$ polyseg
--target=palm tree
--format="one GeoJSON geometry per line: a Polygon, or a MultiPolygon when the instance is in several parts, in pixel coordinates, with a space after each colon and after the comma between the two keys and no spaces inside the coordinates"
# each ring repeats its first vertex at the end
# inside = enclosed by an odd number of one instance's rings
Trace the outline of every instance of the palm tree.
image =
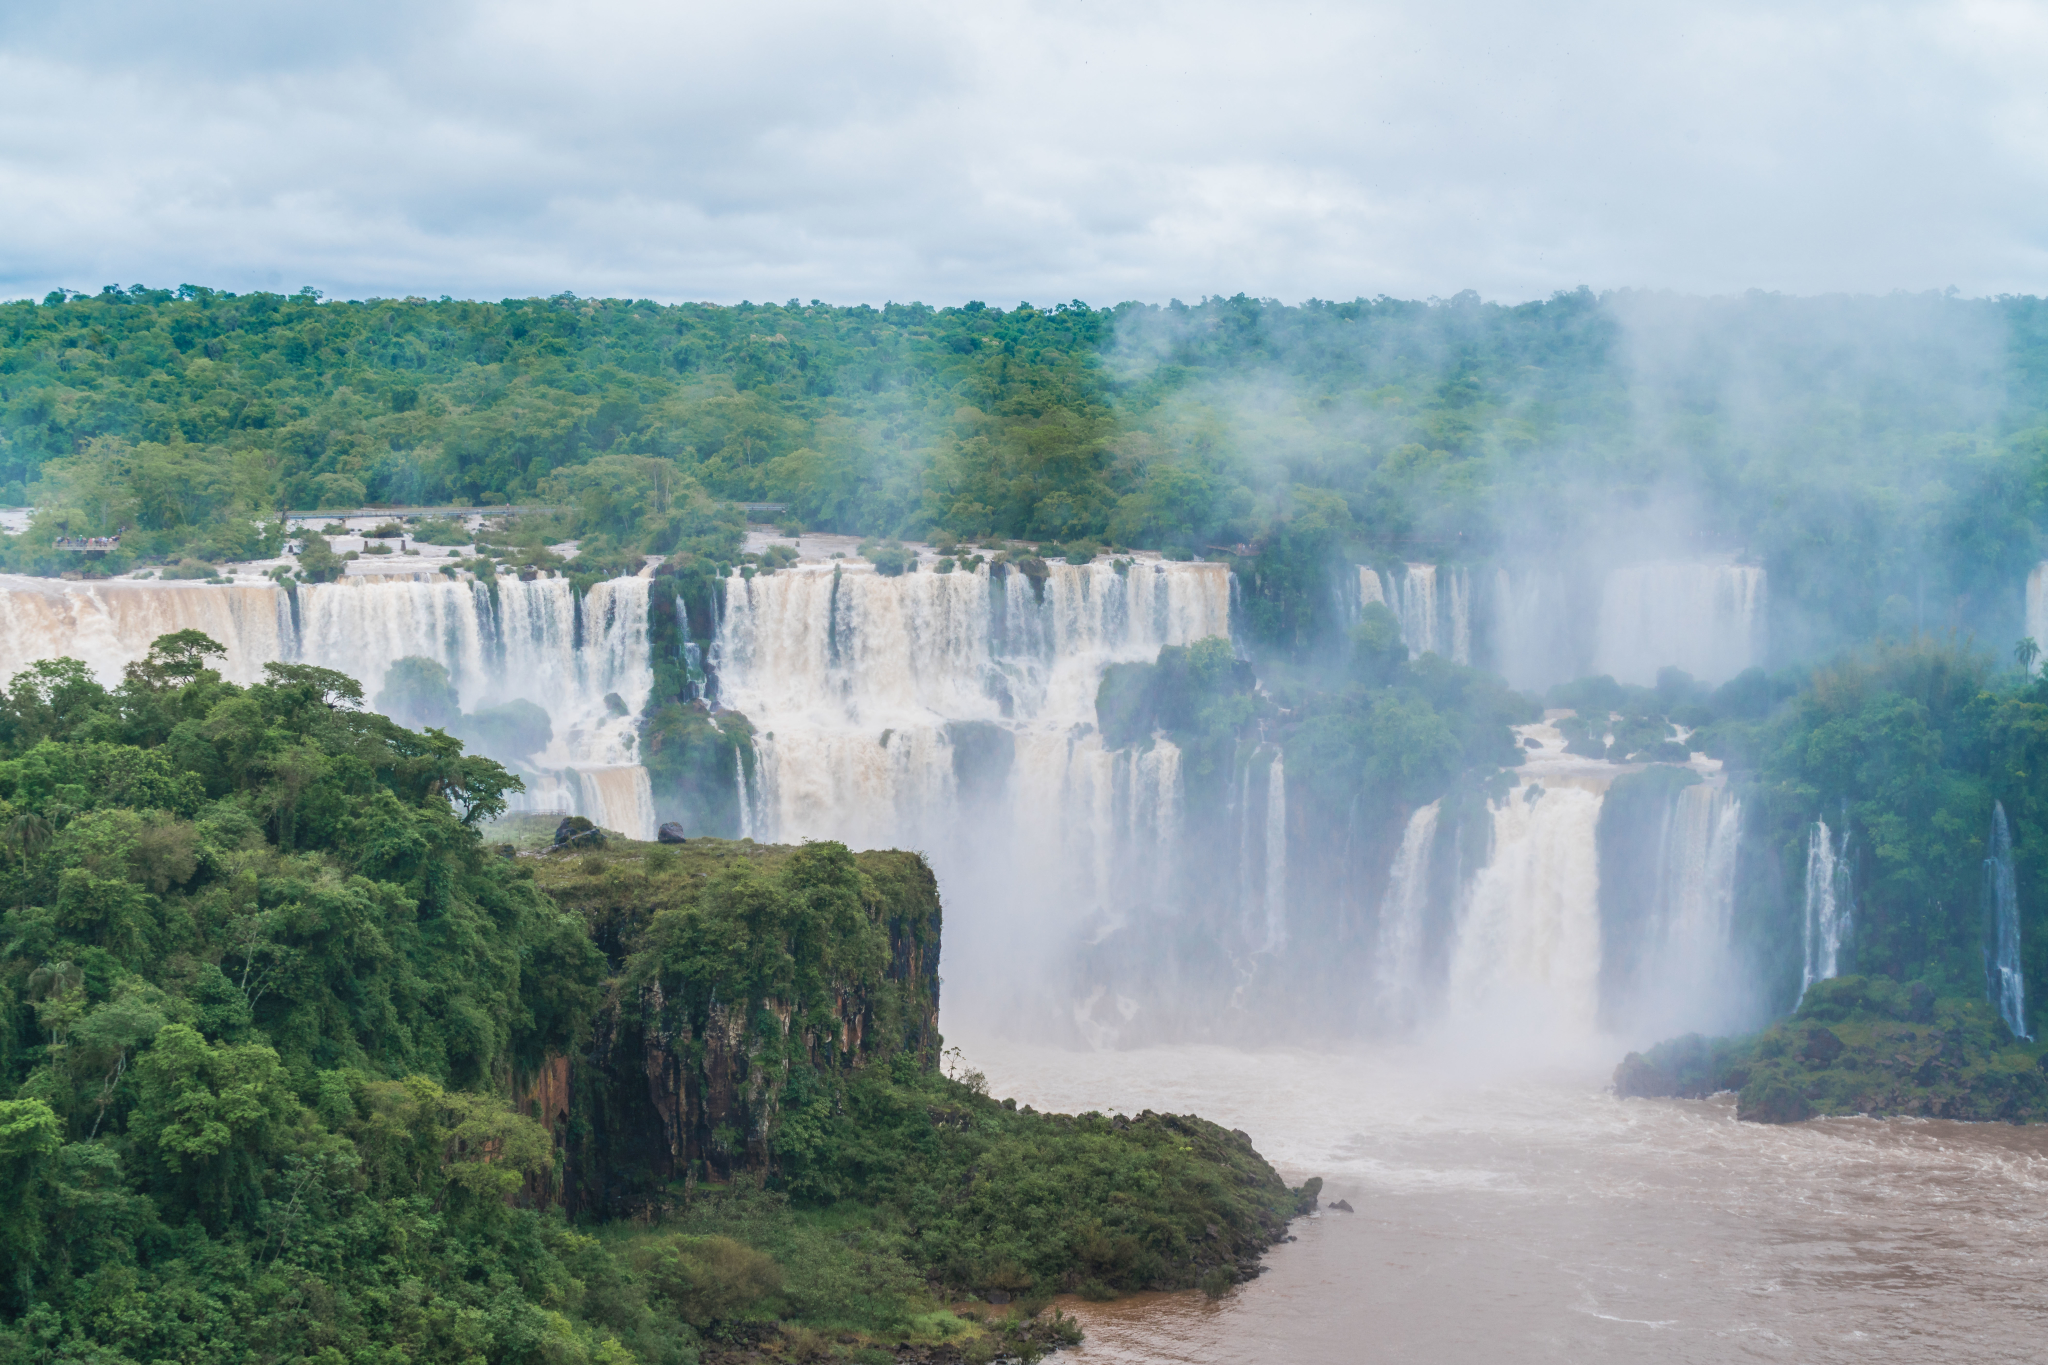
{"type": "Polygon", "coordinates": [[[25,898],[28,881],[28,862],[32,852],[40,852],[50,839],[51,829],[44,817],[34,811],[24,811],[15,815],[7,824],[5,834],[8,842],[15,846],[22,860],[22,881],[20,906],[25,906],[25,898]]]}
{"type": "Polygon", "coordinates": [[[2034,666],[2041,655],[2043,649],[2032,637],[2024,637],[2014,646],[2013,657],[2024,677],[2032,678],[2034,666]]]}

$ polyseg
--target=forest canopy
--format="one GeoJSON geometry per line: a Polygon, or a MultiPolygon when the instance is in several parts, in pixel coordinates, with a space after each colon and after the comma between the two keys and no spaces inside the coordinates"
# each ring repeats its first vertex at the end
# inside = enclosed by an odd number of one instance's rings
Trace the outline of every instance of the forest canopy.
{"type": "Polygon", "coordinates": [[[1964,621],[2005,610],[2040,549],[2048,485],[2048,311],[2037,298],[1682,298],[1583,290],[1528,304],[1370,299],[1291,306],[1242,296],[1160,306],[701,304],[579,299],[324,301],[311,289],[292,295],[135,287],[0,305],[0,500],[39,508],[36,534],[7,541],[6,566],[47,572],[46,537],[132,530],[156,553],[221,560],[257,553],[277,512],[381,504],[543,504],[568,508],[566,530],[684,542],[692,530],[651,524],[694,499],[780,502],[807,527],[876,536],[1001,536],[1238,556],[1274,589],[1255,594],[1255,629],[1280,642],[1323,628],[1295,581],[1336,554],[1440,560],[1575,553],[1589,541],[1746,554],[1799,596],[1822,649],[1870,637],[1897,602],[1964,621]]]}

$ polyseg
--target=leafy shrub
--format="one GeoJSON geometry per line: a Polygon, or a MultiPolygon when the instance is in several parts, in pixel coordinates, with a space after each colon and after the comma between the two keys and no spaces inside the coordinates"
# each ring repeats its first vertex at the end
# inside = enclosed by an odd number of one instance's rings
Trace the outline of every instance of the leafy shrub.
{"type": "Polygon", "coordinates": [[[472,542],[473,536],[462,522],[453,518],[429,517],[421,520],[410,532],[410,538],[419,543],[441,546],[466,545],[472,542]]]}
{"type": "Polygon", "coordinates": [[[671,1236],[634,1247],[629,1263],[647,1285],[650,1296],[672,1307],[677,1316],[697,1328],[735,1319],[783,1287],[782,1270],[771,1257],[726,1236],[671,1236]]]}
{"type": "Polygon", "coordinates": [[[880,546],[863,552],[864,556],[874,565],[878,573],[887,577],[899,576],[915,568],[916,554],[900,546],[880,546]]]}

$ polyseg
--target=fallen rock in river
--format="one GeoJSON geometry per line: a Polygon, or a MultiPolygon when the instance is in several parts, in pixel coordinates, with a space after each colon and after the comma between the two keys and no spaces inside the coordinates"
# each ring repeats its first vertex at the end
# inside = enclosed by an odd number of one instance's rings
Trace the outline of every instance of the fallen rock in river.
{"type": "Polygon", "coordinates": [[[1340,1211],[1348,1214],[1356,1212],[1347,1200],[1340,1199],[1327,1205],[1326,1208],[1331,1211],[1340,1211]]]}

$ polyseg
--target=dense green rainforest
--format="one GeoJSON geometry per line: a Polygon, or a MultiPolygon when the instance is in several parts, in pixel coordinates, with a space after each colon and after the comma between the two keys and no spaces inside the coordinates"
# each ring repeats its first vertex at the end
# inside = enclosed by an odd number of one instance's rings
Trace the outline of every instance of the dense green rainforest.
{"type": "Polygon", "coordinates": [[[941,907],[920,856],[700,840],[680,848],[619,843],[526,857],[482,840],[514,779],[439,732],[415,733],[365,709],[352,679],[308,665],[270,665],[264,684],[238,688],[209,667],[220,647],[188,631],[165,638],[111,690],[69,659],[35,665],[0,694],[0,1324],[0,1360],[11,1362],[688,1362],[754,1346],[786,1359],[890,1360],[906,1341],[934,1360],[1036,1354],[1074,1335],[1071,1320],[1043,1310],[1051,1294],[1202,1285],[1217,1294],[1249,1274],[1299,1203],[1242,1137],[1190,1116],[1047,1116],[990,1097],[978,1074],[942,1075],[937,1020],[941,907]]]}
{"type": "Polygon", "coordinates": [[[1804,657],[1908,625],[2009,637],[2024,569],[2041,556],[2048,505],[2048,305],[2035,298],[1685,298],[1583,291],[1525,305],[1379,299],[1291,306],[1241,297],[1159,307],[677,305],[625,300],[366,301],[139,287],[0,305],[0,499],[44,508],[36,535],[6,546],[8,566],[54,572],[49,536],[130,530],[128,554],[218,560],[258,549],[257,514],[365,503],[536,502],[573,508],[566,530],[664,554],[701,532],[689,496],[785,502],[806,526],[880,536],[949,533],[1207,552],[1242,546],[1248,629],[1270,646],[1307,649],[1335,627],[1323,567],[1334,554],[1461,561],[1568,554],[1588,543],[1648,534],[1659,553],[1692,546],[1745,553],[1771,571],[1774,649],[1804,657]]]}

